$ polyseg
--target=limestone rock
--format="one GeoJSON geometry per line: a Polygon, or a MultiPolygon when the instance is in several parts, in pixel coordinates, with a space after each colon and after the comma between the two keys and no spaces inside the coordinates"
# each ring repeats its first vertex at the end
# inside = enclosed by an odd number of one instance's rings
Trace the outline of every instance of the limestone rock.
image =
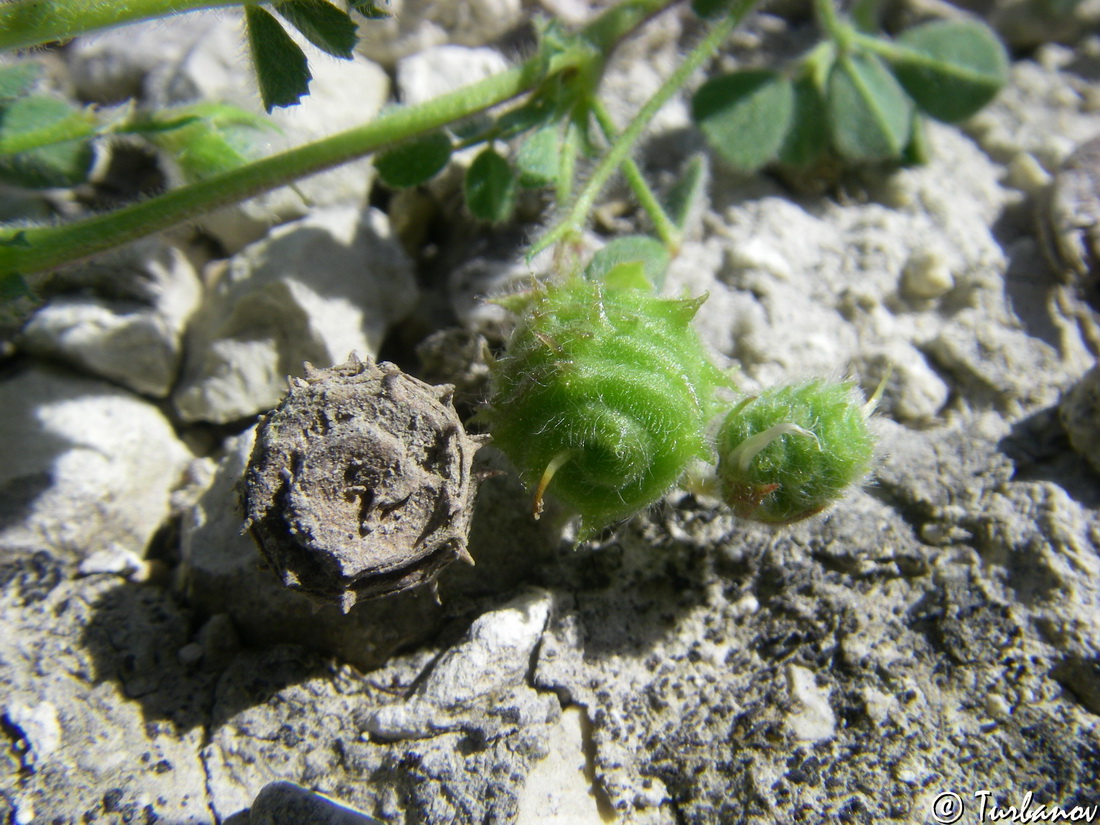
{"type": "Polygon", "coordinates": [[[304,361],[323,368],[344,361],[352,351],[373,358],[388,328],[411,310],[417,294],[412,264],[390,233],[386,216],[372,208],[362,213],[352,206],[318,209],[307,218],[279,227],[235,256],[210,291],[191,325],[183,377],[172,399],[184,420],[227,423],[274,407],[285,392],[287,375],[301,375],[304,361]]]}
{"type": "Polygon", "coordinates": [[[440,0],[393,0],[385,7],[391,16],[387,19],[368,21],[360,26],[358,50],[372,59],[391,67],[402,58],[447,43],[470,47],[486,45],[522,23],[524,12],[520,0],[475,0],[457,4],[440,0]]]}
{"type": "Polygon", "coordinates": [[[34,366],[0,381],[0,420],[4,421],[5,436],[0,442],[0,546],[9,552],[33,553],[42,550],[74,562],[112,544],[139,555],[169,513],[169,496],[191,456],[161,412],[149,403],[108,383],[34,366]]]}
{"type": "Polygon", "coordinates": [[[32,355],[65,360],[82,370],[115,381],[139,393],[162,399],[169,394],[180,370],[183,328],[201,299],[201,286],[191,265],[180,250],[155,239],[140,242],[65,272],[63,293],[51,300],[25,324],[19,344],[32,355]]]}

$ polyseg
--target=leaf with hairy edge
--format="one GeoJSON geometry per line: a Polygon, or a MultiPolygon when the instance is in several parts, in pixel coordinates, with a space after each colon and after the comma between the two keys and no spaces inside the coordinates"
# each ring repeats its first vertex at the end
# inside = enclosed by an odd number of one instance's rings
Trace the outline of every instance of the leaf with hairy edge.
{"type": "Polygon", "coordinates": [[[632,235],[614,239],[594,254],[583,275],[588,280],[605,282],[610,285],[627,286],[642,288],[656,294],[663,286],[666,271],[670,261],[670,255],[664,245],[654,238],[643,235],[632,235]],[[637,271],[622,268],[633,264],[638,265],[637,271]]]}
{"type": "Polygon", "coordinates": [[[445,133],[437,132],[400,145],[376,158],[375,165],[383,182],[394,188],[406,188],[418,185],[431,179],[445,167],[452,153],[452,144],[450,139],[445,133]]]}
{"type": "Polygon", "coordinates": [[[692,115],[712,147],[729,165],[744,171],[753,171],[775,158],[789,127],[793,103],[793,93],[790,81],[778,73],[764,70],[746,70],[710,79],[696,93],[692,102],[692,115]]]}
{"type": "Polygon", "coordinates": [[[275,5],[275,10],[298,30],[308,40],[323,51],[340,58],[351,59],[357,40],[357,26],[345,12],[324,0],[286,0],[275,5]]]}
{"type": "Polygon", "coordinates": [[[518,181],[511,167],[505,158],[491,148],[487,148],[479,154],[468,169],[465,185],[466,201],[471,213],[477,218],[494,223],[500,223],[510,217],[514,208],[518,181]]]}
{"type": "Polygon", "coordinates": [[[921,109],[936,119],[947,122],[957,122],[970,116],[987,104],[1006,83],[1008,76],[1008,58],[1001,41],[984,24],[968,21],[936,21],[908,29],[897,41],[901,49],[889,57],[898,80],[921,109]]]}
{"type": "Polygon", "coordinates": [[[36,189],[72,186],[85,181],[95,158],[89,140],[94,129],[87,113],[60,99],[42,95],[32,95],[14,100],[0,108],[0,170],[0,180],[20,186],[36,189]]]}
{"type": "Polygon", "coordinates": [[[560,154],[562,146],[560,131],[557,126],[549,126],[533,133],[524,140],[517,154],[516,161],[520,184],[525,187],[534,188],[551,185],[556,182],[560,167],[560,154]]]}
{"type": "Polygon", "coordinates": [[[909,141],[911,104],[904,91],[886,66],[876,56],[858,53],[839,58],[830,74],[826,96],[826,107],[834,146],[840,154],[849,160],[862,162],[897,158],[909,141]]]}
{"type": "Polygon", "coordinates": [[[297,104],[301,97],[308,94],[309,81],[312,77],[305,54],[272,15],[262,8],[251,4],[245,6],[246,24],[249,44],[261,96],[265,109],[269,114],[276,107],[283,107],[297,104]]]}

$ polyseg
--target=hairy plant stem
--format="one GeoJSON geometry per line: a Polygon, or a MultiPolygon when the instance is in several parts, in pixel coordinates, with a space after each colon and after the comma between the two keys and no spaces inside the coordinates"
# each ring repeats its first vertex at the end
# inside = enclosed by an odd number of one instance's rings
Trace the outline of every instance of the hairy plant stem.
{"type": "Polygon", "coordinates": [[[55,41],[67,40],[88,32],[146,19],[164,17],[182,12],[221,7],[245,5],[248,0],[11,0],[0,5],[0,50],[32,47],[55,41]]]}
{"type": "Polygon", "coordinates": [[[656,113],[683,87],[694,72],[703,66],[756,4],[757,0],[738,0],[726,17],[716,24],[644,105],[604,156],[561,220],[535,243],[529,252],[528,259],[549,246],[579,233],[597,198],[610,178],[624,162],[656,113]]]}
{"type": "MultiPolygon", "coordinates": [[[[670,219],[633,158],[628,156],[623,164],[623,174],[641,205],[653,222],[655,231],[671,254],[675,255],[679,250],[681,239],[681,233],[670,219]]],[[[593,99],[592,110],[601,129],[608,140],[613,141],[617,135],[615,125],[605,107],[598,99],[593,99]]]]}
{"type": "Polygon", "coordinates": [[[243,200],[287,183],[395,145],[534,90],[551,75],[583,68],[594,60],[604,60],[618,42],[648,18],[667,7],[671,0],[628,0],[605,13],[581,32],[583,46],[557,51],[550,55],[538,54],[517,67],[419,105],[395,109],[362,126],[248,164],[112,212],[53,227],[9,227],[0,233],[0,278],[16,273],[26,275],[48,270],[155,233],[225,205],[243,200]]]}

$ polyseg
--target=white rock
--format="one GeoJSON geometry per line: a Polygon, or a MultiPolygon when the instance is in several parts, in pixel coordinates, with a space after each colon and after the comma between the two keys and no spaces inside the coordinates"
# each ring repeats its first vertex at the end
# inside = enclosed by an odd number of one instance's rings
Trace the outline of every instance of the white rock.
{"type": "Polygon", "coordinates": [[[78,567],[78,573],[83,576],[108,573],[118,575],[128,578],[138,578],[139,574],[144,574],[147,569],[147,563],[132,551],[124,547],[114,545],[105,549],[94,552],[80,563],[78,567]]]}
{"type": "MultiPolygon", "coordinates": [[[[385,739],[417,738],[450,728],[453,723],[447,710],[466,708],[484,697],[521,686],[531,665],[531,655],[545,628],[552,601],[551,594],[542,590],[533,590],[514,599],[501,608],[484,614],[474,621],[464,637],[440,658],[406,701],[380,708],[372,713],[365,724],[369,732],[385,739]]],[[[529,710],[521,700],[519,710],[529,710]]]]}
{"type": "Polygon", "coordinates": [[[924,249],[914,252],[906,263],[902,277],[902,291],[909,297],[920,299],[932,299],[940,297],[952,289],[954,285],[954,278],[951,272],[949,263],[944,254],[936,249],[924,249]]]}
{"type": "Polygon", "coordinates": [[[863,387],[872,393],[876,384],[889,374],[889,379],[879,406],[895,419],[911,422],[925,422],[937,416],[948,400],[950,389],[929,364],[921,352],[912,345],[896,340],[880,350],[873,350],[860,357],[856,371],[862,377],[863,387]]]}
{"type": "Polygon", "coordinates": [[[4,422],[4,438],[0,440],[0,494],[5,516],[0,533],[0,547],[25,552],[46,550],[73,561],[113,543],[140,555],[169,512],[169,496],[191,454],[156,407],[110,384],[34,367],[21,372],[0,383],[0,421],[4,422]]]}
{"type": "Polygon", "coordinates": [[[5,707],[3,717],[10,726],[18,730],[32,756],[35,765],[39,766],[58,750],[62,742],[62,731],[56,707],[50,701],[41,701],[31,705],[18,702],[13,702],[5,707]]]}
{"type": "MultiPolygon", "coordinates": [[[[548,755],[533,766],[519,795],[516,825],[603,825],[604,821],[597,805],[591,779],[586,774],[584,730],[584,709],[575,705],[564,710],[559,723],[551,728],[548,755]]],[[[641,804],[652,807],[664,800],[666,790],[660,780],[654,780],[652,788],[654,800],[658,796],[663,797],[654,803],[648,799],[641,804]]]]}
{"type": "Polygon", "coordinates": [[[342,361],[352,352],[374,357],[389,326],[412,310],[417,295],[412,264],[391,234],[385,216],[374,208],[363,213],[351,206],[315,210],[309,217],[275,229],[267,238],[251,245],[234,257],[193,320],[183,376],[172,401],[186,421],[230,422],[274,407],[284,394],[287,375],[301,375],[304,360],[323,368],[342,361]]]}
{"type": "Polygon", "coordinates": [[[212,34],[226,17],[225,11],[198,11],[174,16],[169,24],[162,20],[152,20],[111,29],[77,38],[67,49],[71,75],[80,98],[103,103],[115,102],[138,96],[147,75],[159,65],[180,60],[212,34]]]}
{"type": "Polygon", "coordinates": [[[789,665],[786,672],[787,678],[787,685],[792,707],[786,718],[787,726],[797,740],[809,742],[815,742],[830,738],[835,734],[836,719],[828,701],[828,692],[818,687],[813,673],[802,667],[795,665],[789,665]]]}
{"type": "Polygon", "coordinates": [[[489,48],[474,48],[452,45],[444,45],[428,49],[400,60],[397,65],[396,84],[401,101],[407,105],[416,105],[502,72],[508,68],[508,62],[497,50],[489,48]]]}
{"type": "Polygon", "coordinates": [[[64,360],[84,371],[112,380],[143,394],[162,399],[169,393],[179,371],[182,354],[182,334],[184,325],[198,305],[202,290],[191,264],[180,250],[155,239],[132,245],[65,273],[66,283],[76,286],[87,284],[102,293],[109,291],[125,297],[102,295],[62,295],[50,301],[29,320],[22,331],[21,348],[34,355],[64,360]]]}
{"type": "Polygon", "coordinates": [[[382,20],[367,21],[360,26],[358,51],[384,65],[391,66],[403,57],[446,43],[468,46],[480,46],[495,40],[523,22],[522,0],[468,0],[464,2],[451,2],[447,0],[391,0],[385,5],[392,17],[382,20]]]}
{"type": "MultiPolygon", "coordinates": [[[[353,60],[340,60],[295,37],[308,58],[312,76],[308,95],[297,105],[274,109],[269,117],[277,129],[259,134],[258,154],[274,154],[369,122],[389,97],[390,80],[381,67],[359,55],[353,60]]],[[[371,159],[362,159],[300,180],[292,187],[284,187],[202,217],[198,225],[218,239],[230,254],[261,237],[272,226],[306,215],[312,207],[364,203],[375,175],[371,159]]],[[[219,25],[190,51],[152,73],[147,82],[148,97],[157,105],[164,106],[201,100],[226,101],[257,114],[264,111],[253,79],[243,82],[240,55],[245,43],[241,17],[238,13],[222,13],[219,25]]]]}

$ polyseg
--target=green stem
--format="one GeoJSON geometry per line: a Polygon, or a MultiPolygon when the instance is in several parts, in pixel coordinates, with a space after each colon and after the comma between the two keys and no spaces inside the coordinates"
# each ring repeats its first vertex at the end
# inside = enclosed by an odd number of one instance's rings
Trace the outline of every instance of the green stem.
{"type": "MultiPolygon", "coordinates": [[[[675,254],[679,249],[681,241],[681,234],[667,214],[649,185],[635,161],[629,155],[623,163],[623,173],[640,204],[652,220],[656,232],[670,253],[675,254]]],[[[605,107],[597,98],[592,101],[592,110],[601,129],[608,140],[613,141],[616,136],[615,125],[605,107]]]]}
{"type": "Polygon", "coordinates": [[[830,39],[835,42],[839,51],[843,53],[849,48],[854,31],[849,25],[842,21],[836,10],[833,0],[814,0],[814,8],[820,25],[830,39]]]}
{"type": "Polygon", "coordinates": [[[0,4],[0,50],[32,47],[59,40],[66,40],[88,32],[145,19],[159,18],[182,12],[220,7],[245,5],[247,0],[12,0],[0,4]]]}
{"type": "MultiPolygon", "coordinates": [[[[243,200],[295,180],[356,159],[439,128],[530,91],[554,74],[583,69],[592,59],[605,59],[617,42],[669,4],[670,0],[627,0],[604,13],[580,33],[587,46],[564,49],[547,56],[539,53],[519,66],[488,79],[416,106],[397,109],[367,124],[197,182],[140,203],[57,227],[12,227],[0,232],[0,277],[14,273],[30,274],[47,270],[132,241],[186,221],[217,208],[243,200]],[[11,243],[18,234],[21,243],[11,243]]],[[[132,0],[137,3],[166,8],[165,0],[132,0]]],[[[33,9],[33,0],[17,0],[16,7],[33,9]]],[[[187,1],[176,0],[172,8],[183,8],[187,1]]],[[[195,7],[217,5],[194,3],[195,7]]]]}
{"type": "Polygon", "coordinates": [[[570,235],[579,233],[597,198],[609,179],[623,163],[656,113],[684,86],[693,73],[703,65],[721,45],[753,7],[758,0],[738,0],[727,17],[713,27],[704,39],[687,57],[651,98],[646,102],[594,170],[590,178],[560,222],[535,243],[528,255],[529,259],[542,250],[570,235]]]}
{"type": "MultiPolygon", "coordinates": [[[[535,59],[508,71],[414,107],[397,109],[368,124],[274,155],[123,208],[62,226],[21,229],[29,246],[0,246],[0,274],[14,272],[28,274],[45,270],[147,236],[215,209],[256,195],[294,180],[342,164],[409,138],[423,134],[507,100],[535,86],[545,67],[535,59]]],[[[15,228],[0,233],[0,240],[14,236],[15,228]]]]}

